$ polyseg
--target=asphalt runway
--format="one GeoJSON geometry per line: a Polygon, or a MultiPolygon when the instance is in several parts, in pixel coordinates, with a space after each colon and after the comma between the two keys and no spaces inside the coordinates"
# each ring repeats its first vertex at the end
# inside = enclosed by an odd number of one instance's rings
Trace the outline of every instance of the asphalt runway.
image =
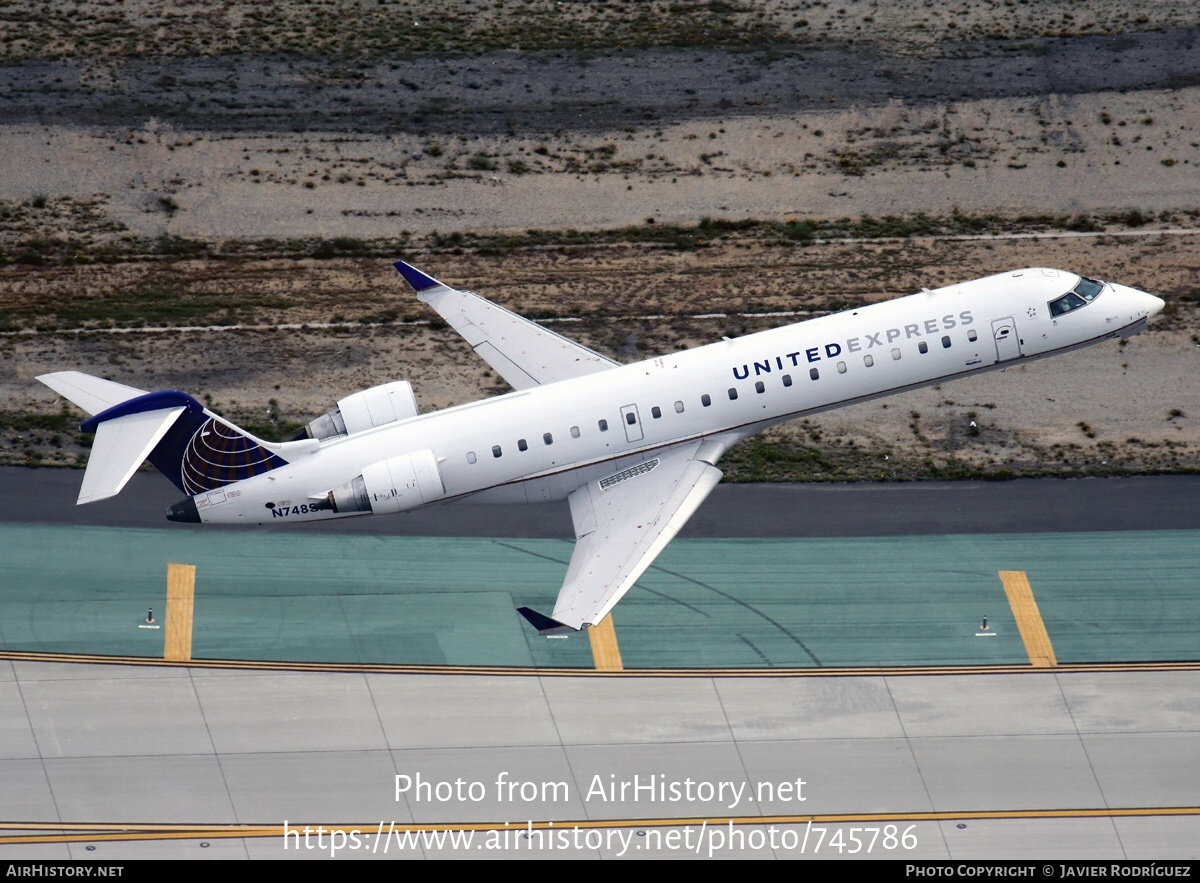
{"type": "MultiPolygon", "coordinates": [[[[589,673],[416,674],[392,671],[299,671],[294,667],[79,664],[6,654],[0,668],[0,859],[329,858],[335,841],[343,847],[335,858],[448,857],[863,857],[901,859],[1200,859],[1200,672],[1195,664],[1088,666],[952,674],[887,670],[783,676],[696,671],[677,678],[589,673]],[[436,825],[454,826],[460,840],[419,839],[436,825]]],[[[690,525],[692,537],[871,536],[1197,529],[1197,476],[1068,481],[719,488],[690,525]]],[[[157,476],[139,475],[121,498],[91,507],[74,507],[80,472],[6,469],[0,471],[0,515],[5,521],[208,530],[160,520],[178,492],[157,476]]],[[[483,507],[460,503],[409,516],[334,523],[338,530],[468,536],[551,537],[570,536],[564,507],[483,507]]]]}
{"type": "MultiPolygon", "coordinates": [[[[681,538],[838,537],[1200,529],[1200,475],[1174,475],[1109,478],[1016,480],[992,482],[936,482],[786,485],[719,485],[681,532],[681,538]]],[[[76,470],[0,467],[0,522],[43,523],[211,530],[226,528],[167,523],[163,511],[183,495],[158,474],[137,473],[119,497],[83,506],[74,505],[84,473],[76,470]]],[[[567,504],[481,505],[465,501],[431,506],[394,516],[341,519],[300,526],[262,525],[272,531],[447,537],[573,538],[567,504]]]]}

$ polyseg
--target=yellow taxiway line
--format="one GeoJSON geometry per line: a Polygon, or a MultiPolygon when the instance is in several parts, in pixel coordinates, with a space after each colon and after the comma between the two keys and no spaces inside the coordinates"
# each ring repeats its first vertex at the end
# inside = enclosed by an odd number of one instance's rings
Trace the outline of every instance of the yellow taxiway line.
{"type": "MultiPolygon", "coordinates": [[[[647,828],[694,826],[746,826],[818,824],[837,825],[901,822],[921,822],[995,820],[1200,816],[1200,806],[1179,807],[1121,807],[1006,810],[890,812],[727,817],[645,818],[638,819],[477,822],[422,824],[389,824],[374,822],[360,824],[288,823],[287,832],[317,831],[378,835],[415,832],[580,829],[647,828]]],[[[0,845],[42,843],[250,838],[284,837],[285,829],[283,825],[208,825],[98,824],[30,823],[0,822],[0,829],[27,833],[0,836],[0,845]]]]}
{"type": "Polygon", "coordinates": [[[596,670],[604,672],[619,672],[624,670],[615,632],[612,613],[610,613],[598,624],[587,629],[591,649],[596,670]]]}
{"type": "Polygon", "coordinates": [[[168,563],[167,568],[167,589],[166,628],[164,642],[164,659],[180,663],[190,661],[192,653],[193,622],[196,569],[195,565],[168,563]]]}
{"type": "Polygon", "coordinates": [[[1047,668],[1058,666],[1051,642],[1032,592],[1032,588],[1024,571],[999,571],[999,575],[1013,613],[1031,664],[1034,668],[1047,668]]]}

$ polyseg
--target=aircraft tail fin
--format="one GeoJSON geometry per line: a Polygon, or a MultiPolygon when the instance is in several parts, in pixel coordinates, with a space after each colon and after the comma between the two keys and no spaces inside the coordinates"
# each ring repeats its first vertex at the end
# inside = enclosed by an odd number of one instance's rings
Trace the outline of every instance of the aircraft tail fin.
{"type": "Polygon", "coordinates": [[[77,372],[64,372],[37,378],[94,416],[80,425],[81,431],[96,434],[78,501],[79,505],[117,495],[144,460],[149,461],[189,497],[284,466],[288,462],[278,455],[283,446],[263,441],[214,414],[188,394],[175,390],[147,393],[77,372]]]}

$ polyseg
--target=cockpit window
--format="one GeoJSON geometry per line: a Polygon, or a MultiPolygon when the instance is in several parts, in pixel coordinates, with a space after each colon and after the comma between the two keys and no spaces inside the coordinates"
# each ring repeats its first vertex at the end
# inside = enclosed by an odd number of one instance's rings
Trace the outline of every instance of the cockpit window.
{"type": "Polygon", "coordinates": [[[1081,276],[1080,282],[1072,290],[1086,301],[1091,302],[1103,289],[1104,283],[1081,276]]]}
{"type": "Polygon", "coordinates": [[[1056,317],[1085,306],[1097,297],[1104,288],[1104,283],[1081,276],[1079,283],[1071,291],[1048,304],[1051,317],[1056,317]]]}
{"type": "Polygon", "coordinates": [[[1050,312],[1052,317],[1056,317],[1079,308],[1086,306],[1087,302],[1073,292],[1072,292],[1052,302],[1049,305],[1050,312]]]}

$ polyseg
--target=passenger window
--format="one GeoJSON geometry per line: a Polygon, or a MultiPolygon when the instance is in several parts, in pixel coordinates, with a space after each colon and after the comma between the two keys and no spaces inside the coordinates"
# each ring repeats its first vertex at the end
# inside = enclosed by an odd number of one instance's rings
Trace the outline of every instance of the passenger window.
{"type": "Polygon", "coordinates": [[[522,438],[523,439],[519,439],[517,444],[519,451],[528,451],[528,445],[526,440],[522,438]]]}
{"type": "Polygon", "coordinates": [[[728,396],[730,400],[736,400],[738,397],[738,392],[736,388],[728,388],[728,396]]]}
{"type": "Polygon", "coordinates": [[[765,384],[761,381],[756,381],[755,385],[755,389],[757,393],[761,394],[765,392],[765,384]]]}
{"type": "Polygon", "coordinates": [[[929,348],[926,342],[922,341],[918,343],[918,349],[921,354],[926,354],[929,348]]]}
{"type": "Polygon", "coordinates": [[[651,410],[652,416],[655,419],[659,419],[662,415],[662,411],[658,406],[654,406],[651,410]]]}
{"type": "Polygon", "coordinates": [[[836,366],[839,374],[845,374],[847,371],[847,364],[843,361],[839,361],[836,366]]]}
{"type": "Polygon", "coordinates": [[[604,419],[600,419],[598,422],[598,428],[600,432],[607,432],[609,427],[608,426],[608,422],[604,419]]]}
{"type": "Polygon", "coordinates": [[[685,409],[683,401],[677,401],[673,404],[677,413],[683,413],[685,409]]]}
{"type": "Polygon", "coordinates": [[[701,397],[702,407],[709,407],[711,404],[711,397],[707,394],[703,394],[701,397]]]}
{"type": "Polygon", "coordinates": [[[898,348],[893,348],[891,351],[891,355],[894,360],[901,360],[901,350],[898,348]]]}
{"type": "Polygon", "coordinates": [[[869,355],[864,355],[864,365],[867,367],[872,367],[874,363],[873,356],[869,355]]]}
{"type": "Polygon", "coordinates": [[[947,334],[946,336],[942,336],[941,341],[943,348],[951,348],[951,339],[947,334]]]}
{"type": "Polygon", "coordinates": [[[977,332],[973,329],[968,331],[968,341],[975,342],[978,338],[977,332]]]}
{"type": "Polygon", "coordinates": [[[492,447],[492,453],[495,458],[501,458],[502,454],[501,446],[497,445],[492,447]]]}
{"type": "Polygon", "coordinates": [[[570,429],[570,433],[572,437],[577,439],[581,436],[580,430],[578,426],[572,426],[570,429]]]}
{"type": "Polygon", "coordinates": [[[782,382],[784,387],[791,387],[793,383],[792,378],[790,374],[785,374],[782,378],[782,382]]]}
{"type": "Polygon", "coordinates": [[[809,371],[810,379],[816,381],[819,377],[819,372],[817,368],[811,368],[809,371]]]}
{"type": "Polygon", "coordinates": [[[474,464],[477,462],[477,458],[475,452],[467,452],[466,459],[469,464],[474,464]]]}
{"type": "Polygon", "coordinates": [[[553,437],[551,433],[547,432],[548,433],[544,433],[543,438],[544,444],[548,446],[553,444],[553,437]]]}
{"type": "Polygon", "coordinates": [[[627,424],[632,425],[636,424],[637,420],[635,412],[630,412],[625,415],[627,424]]]}

